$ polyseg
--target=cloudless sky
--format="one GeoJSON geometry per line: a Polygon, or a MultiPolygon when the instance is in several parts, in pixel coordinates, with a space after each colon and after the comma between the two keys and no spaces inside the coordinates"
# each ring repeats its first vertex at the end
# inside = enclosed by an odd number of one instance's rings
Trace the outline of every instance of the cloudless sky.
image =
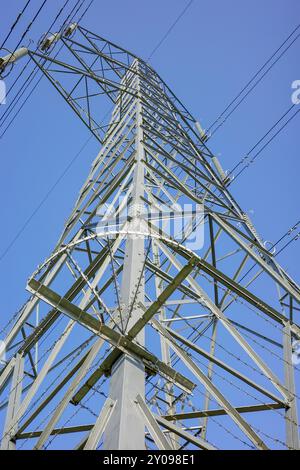
{"type": "MultiPolygon", "coordinates": [[[[298,0],[253,0],[249,1],[229,0],[195,0],[155,52],[150,62],[192,114],[201,121],[203,127],[208,127],[257,70],[299,23],[300,5],[298,0]]],[[[0,141],[1,173],[1,230],[0,257],[89,137],[89,132],[46,79],[43,79],[12,125],[0,141]]],[[[274,242],[291,226],[300,219],[299,200],[299,161],[300,113],[231,187],[231,191],[243,209],[249,213],[258,231],[264,239],[274,242]]],[[[73,164],[53,190],[0,262],[1,289],[0,312],[0,328],[28,297],[25,288],[27,278],[49,254],[56,243],[98,149],[98,143],[91,139],[73,164]]],[[[219,157],[224,169],[231,169],[291,105],[291,83],[300,77],[299,59],[300,37],[284,56],[210,141],[209,146],[219,157]]],[[[82,25],[147,59],[188,2],[187,0],[111,0],[107,2],[96,0],[83,20],[82,25]]],[[[64,1],[52,0],[23,42],[26,47],[30,39],[36,43],[49,26],[64,1]]],[[[0,37],[1,43],[25,1],[1,1],[0,37]]],[[[278,258],[296,280],[300,281],[299,242],[295,242],[278,258]]],[[[32,5],[6,46],[13,50],[41,1],[33,0],[32,5]]],[[[5,80],[9,88],[22,66],[20,61],[5,80]]]]}

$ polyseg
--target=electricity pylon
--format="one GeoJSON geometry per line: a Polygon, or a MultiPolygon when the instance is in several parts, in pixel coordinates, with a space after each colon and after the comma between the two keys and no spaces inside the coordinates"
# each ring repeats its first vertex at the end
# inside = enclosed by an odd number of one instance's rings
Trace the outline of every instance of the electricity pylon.
{"type": "Polygon", "coordinates": [[[56,247],[29,279],[27,286],[31,296],[14,319],[14,325],[6,336],[7,358],[0,376],[5,421],[1,449],[34,448],[121,449],[178,449],[186,447],[211,450],[219,448],[277,448],[298,449],[297,393],[294,376],[297,366],[293,346],[300,337],[300,330],[296,320],[299,314],[300,288],[276,261],[276,252],[270,251],[228,189],[230,182],[218,160],[208,148],[205,132],[152,67],[139,57],[78,25],[71,25],[66,31],[52,35],[41,42],[40,52],[23,49],[0,60],[1,69],[28,54],[97,139],[101,147],[56,247]],[[107,102],[114,104],[109,123],[98,124],[107,102]],[[52,52],[57,40],[63,45],[59,57],[52,52]]]}

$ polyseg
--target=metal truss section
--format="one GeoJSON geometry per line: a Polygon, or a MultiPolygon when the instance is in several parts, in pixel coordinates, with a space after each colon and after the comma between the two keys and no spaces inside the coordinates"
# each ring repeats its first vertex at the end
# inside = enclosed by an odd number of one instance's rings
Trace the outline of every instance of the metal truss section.
{"type": "Polygon", "coordinates": [[[200,125],[151,66],[138,56],[77,24],[73,35],[62,33],[58,39],[62,45],[60,53],[27,51],[30,57],[99,142],[99,150],[55,247],[29,278],[27,286],[30,296],[6,336],[7,357],[0,373],[1,411],[3,418],[2,449],[165,449],[299,449],[298,420],[299,391],[296,376],[300,369],[294,361],[294,349],[299,337],[300,288],[279,264],[275,253],[269,251],[250,220],[228,189],[228,179],[215,155],[209,149],[200,125]]]}

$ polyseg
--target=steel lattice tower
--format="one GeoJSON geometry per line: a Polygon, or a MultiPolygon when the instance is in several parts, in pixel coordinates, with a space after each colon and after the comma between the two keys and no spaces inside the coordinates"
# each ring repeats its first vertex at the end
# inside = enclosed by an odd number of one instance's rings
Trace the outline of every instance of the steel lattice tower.
{"type": "Polygon", "coordinates": [[[200,126],[152,67],[139,57],[78,25],[71,25],[65,32],[43,39],[39,53],[24,48],[0,60],[1,68],[28,54],[97,139],[101,147],[56,247],[28,280],[27,289],[32,295],[18,313],[6,338],[7,360],[1,372],[2,412],[6,415],[1,449],[14,449],[24,446],[36,449],[70,446],[79,449],[95,449],[102,445],[106,449],[178,449],[186,447],[212,450],[236,444],[237,448],[299,448],[295,370],[292,345],[300,336],[296,319],[299,314],[300,288],[280,266],[228,189],[230,182],[217,159],[207,146],[207,137],[200,126]],[[112,102],[113,109],[109,123],[98,124],[106,102],[112,102]],[[178,219],[183,220],[184,230],[181,239],[170,227],[178,219]],[[54,55],[52,47],[59,40],[63,46],[60,56],[54,55]],[[279,431],[279,439],[273,436],[274,429],[279,431]]]}

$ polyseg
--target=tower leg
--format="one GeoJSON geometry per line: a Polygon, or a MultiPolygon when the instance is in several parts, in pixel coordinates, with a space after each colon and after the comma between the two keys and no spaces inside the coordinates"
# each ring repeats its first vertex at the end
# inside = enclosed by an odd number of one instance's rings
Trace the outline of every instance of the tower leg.
{"type": "MultiPolygon", "coordinates": [[[[145,372],[144,365],[139,360],[123,355],[113,366],[111,375],[109,397],[117,403],[108,424],[104,438],[104,449],[109,450],[145,450],[145,425],[134,403],[138,395],[145,397],[145,372]]],[[[144,237],[136,235],[128,235],[126,243],[125,256],[121,289],[122,318],[121,323],[125,333],[133,326],[143,313],[138,304],[144,303],[144,264],[145,260],[144,245],[144,237]]],[[[142,161],[144,154],[142,141],[143,137],[142,125],[142,107],[139,95],[136,101],[136,161],[133,181],[132,202],[129,209],[132,220],[130,228],[138,230],[141,226],[142,198],[144,194],[144,166],[142,161]]],[[[144,346],[144,332],[142,331],[137,336],[135,341],[144,346]]],[[[139,94],[139,77],[137,83],[137,89],[139,94]]],[[[138,68],[138,61],[134,64],[138,68]]]]}
{"type": "Polygon", "coordinates": [[[115,365],[112,372],[109,397],[116,401],[116,405],[105,432],[104,441],[104,448],[107,450],[145,450],[145,425],[143,419],[137,412],[134,402],[139,393],[145,394],[144,389],[145,377],[144,366],[136,360],[123,355],[115,365]]]}
{"type": "Polygon", "coordinates": [[[1,450],[15,450],[16,446],[15,441],[11,441],[11,436],[13,436],[17,430],[17,423],[14,423],[14,419],[18,411],[20,405],[22,392],[22,382],[24,374],[24,357],[17,353],[15,366],[12,380],[11,391],[9,397],[9,401],[7,411],[5,424],[1,446],[1,450]]]}
{"type": "Polygon", "coordinates": [[[283,341],[284,347],[284,356],[285,380],[286,386],[289,391],[293,396],[293,398],[290,403],[290,405],[285,414],[286,424],[286,443],[289,449],[298,450],[300,449],[299,443],[298,424],[297,409],[297,405],[295,395],[295,386],[294,373],[292,361],[292,341],[290,325],[288,323],[284,329],[284,337],[283,341]]]}

